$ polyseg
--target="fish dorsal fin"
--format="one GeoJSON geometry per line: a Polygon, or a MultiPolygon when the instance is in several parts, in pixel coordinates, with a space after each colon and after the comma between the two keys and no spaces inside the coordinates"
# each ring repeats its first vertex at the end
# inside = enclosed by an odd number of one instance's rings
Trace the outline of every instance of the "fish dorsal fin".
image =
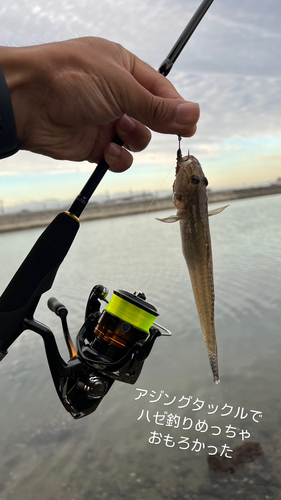
{"type": "Polygon", "coordinates": [[[228,207],[230,205],[226,205],[226,206],[219,208],[213,210],[208,212],[208,216],[216,215],[217,214],[221,213],[224,209],[228,207]]]}
{"type": "Polygon", "coordinates": [[[156,218],[156,220],[167,223],[171,223],[176,222],[180,220],[180,217],[177,215],[172,215],[168,217],[163,219],[156,218]]]}

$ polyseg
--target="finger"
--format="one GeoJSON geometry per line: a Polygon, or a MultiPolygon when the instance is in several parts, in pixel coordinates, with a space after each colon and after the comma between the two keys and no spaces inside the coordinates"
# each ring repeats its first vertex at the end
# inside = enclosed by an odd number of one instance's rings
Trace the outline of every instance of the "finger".
{"type": "Polygon", "coordinates": [[[179,94],[171,82],[165,77],[149,65],[137,57],[133,54],[131,54],[132,58],[132,74],[141,86],[145,88],[151,93],[160,97],[165,98],[175,99],[184,101],[183,97],[179,94]]]}
{"type": "Polygon", "coordinates": [[[120,146],[114,143],[109,143],[106,147],[104,151],[104,157],[109,166],[111,171],[118,172],[122,172],[128,169],[131,165],[133,161],[133,157],[127,150],[120,146]]]}
{"type": "Polygon", "coordinates": [[[145,96],[143,95],[144,89],[140,89],[139,98],[139,102],[128,103],[128,107],[123,111],[130,113],[130,116],[137,120],[156,132],[168,134],[174,134],[184,136],[189,136],[195,128],[200,116],[200,111],[199,104],[190,102],[179,102],[173,99],[165,99],[149,94],[145,96]]]}
{"type": "Polygon", "coordinates": [[[115,87],[113,92],[116,92],[116,101],[120,103],[123,112],[156,132],[180,135],[185,135],[190,133],[195,127],[200,115],[200,109],[198,104],[185,101],[181,98],[164,98],[153,94],[136,81],[133,76],[127,74],[122,86],[115,87]]]}
{"type": "Polygon", "coordinates": [[[195,136],[195,134],[197,130],[197,126],[195,125],[196,126],[187,133],[185,134],[180,135],[183,137],[192,137],[194,134],[195,136]]]}
{"type": "Polygon", "coordinates": [[[117,121],[116,126],[116,132],[119,138],[124,142],[124,146],[134,152],[141,151],[146,148],[149,143],[151,139],[151,133],[149,129],[137,121],[131,118],[126,115],[124,115],[121,119],[117,121]]]}

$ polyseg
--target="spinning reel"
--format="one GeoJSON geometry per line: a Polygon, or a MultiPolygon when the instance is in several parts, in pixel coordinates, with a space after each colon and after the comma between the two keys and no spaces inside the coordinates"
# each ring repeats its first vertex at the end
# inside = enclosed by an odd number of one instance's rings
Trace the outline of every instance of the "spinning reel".
{"type": "Polygon", "coordinates": [[[77,335],[75,348],[70,336],[67,323],[67,308],[55,298],[49,298],[48,307],[61,319],[63,332],[70,356],[70,360],[66,363],[61,357],[54,337],[51,331],[45,326],[33,319],[24,321],[26,327],[41,335],[43,339],[51,373],[59,398],[66,409],[76,419],[80,418],[94,412],[116,379],[131,384],[135,383],[141,372],[145,360],[151,351],[157,337],[164,335],[172,335],[169,331],[154,322],[158,315],[154,306],[146,302],[144,294],[140,292],[130,293],[122,290],[114,291],[111,301],[107,302],[108,289],[101,285],[96,285],[91,291],[86,308],[85,321],[77,335]],[[100,311],[102,300],[108,304],[104,310],[100,311]]]}

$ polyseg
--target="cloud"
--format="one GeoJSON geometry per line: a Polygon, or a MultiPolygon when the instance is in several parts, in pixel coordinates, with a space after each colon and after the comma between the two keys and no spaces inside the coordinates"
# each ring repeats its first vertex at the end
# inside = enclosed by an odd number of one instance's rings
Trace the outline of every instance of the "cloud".
{"type": "MultiPolygon", "coordinates": [[[[229,0],[215,0],[201,23],[176,62],[169,78],[185,99],[200,102],[201,112],[197,135],[183,142],[183,148],[189,148],[201,159],[215,159],[218,165],[226,162],[228,156],[235,179],[235,167],[240,176],[244,174],[231,160],[236,157],[238,150],[249,152],[254,140],[261,142],[266,138],[268,146],[264,152],[268,157],[267,171],[269,176],[277,171],[280,143],[274,145],[274,153],[270,154],[269,140],[279,139],[280,133],[281,99],[281,67],[280,63],[281,41],[280,25],[281,9],[281,0],[244,0],[240,2],[229,0]],[[235,139],[243,141],[239,146],[235,139]]],[[[171,4],[170,0],[86,0],[13,0],[2,0],[0,10],[2,44],[15,45],[29,45],[81,36],[101,36],[120,43],[156,68],[160,65],[202,0],[176,0],[171,4]]],[[[11,175],[39,173],[76,175],[92,171],[93,166],[86,163],[57,162],[47,158],[25,152],[21,152],[16,156],[0,162],[0,174],[11,175]]],[[[143,184],[142,173],[149,167],[156,177],[163,168],[163,178],[166,170],[174,164],[178,138],[153,133],[153,138],[147,150],[135,155],[135,174],[126,174],[127,183],[136,182],[136,175],[143,184]]],[[[246,166],[250,170],[250,159],[246,166]]]]}
{"type": "Polygon", "coordinates": [[[177,87],[186,98],[190,96],[196,98],[198,94],[202,112],[199,124],[200,132],[207,142],[222,140],[230,136],[245,137],[256,137],[260,136],[275,137],[280,137],[280,125],[281,103],[281,77],[223,74],[217,79],[215,74],[195,74],[179,81],[177,87]]]}

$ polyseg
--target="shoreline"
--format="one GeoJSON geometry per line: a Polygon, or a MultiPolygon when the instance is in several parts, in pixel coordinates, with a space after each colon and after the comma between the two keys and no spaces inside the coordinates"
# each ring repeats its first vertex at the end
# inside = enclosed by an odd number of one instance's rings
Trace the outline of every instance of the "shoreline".
{"type": "MultiPolygon", "coordinates": [[[[152,204],[153,197],[147,197],[130,201],[123,200],[109,201],[101,203],[89,203],[84,212],[81,216],[80,221],[92,220],[138,214],[140,213],[151,212],[174,208],[171,196],[165,198],[155,199],[152,204]]],[[[32,212],[22,212],[14,214],[9,214],[0,216],[0,232],[6,232],[41,227],[46,227],[55,217],[59,213],[64,210],[59,209],[55,210],[51,210],[32,212]]],[[[262,187],[238,189],[219,191],[213,192],[212,190],[208,191],[208,199],[209,203],[254,197],[277,194],[281,194],[281,185],[277,184],[266,187],[262,187]]]]}

